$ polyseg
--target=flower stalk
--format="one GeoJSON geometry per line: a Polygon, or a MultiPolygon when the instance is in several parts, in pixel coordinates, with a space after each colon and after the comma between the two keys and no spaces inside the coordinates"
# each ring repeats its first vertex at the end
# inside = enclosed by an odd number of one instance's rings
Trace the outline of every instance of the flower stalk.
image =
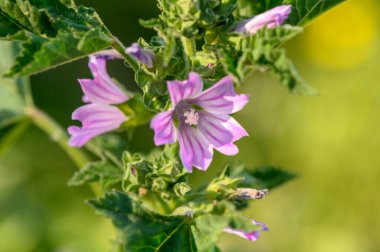
{"type": "MultiPolygon", "coordinates": [[[[27,109],[27,114],[34,124],[48,135],[55,142],[63,149],[73,162],[79,169],[85,168],[87,164],[91,161],[83,151],[83,150],[71,147],[68,143],[69,138],[65,130],[53,119],[47,114],[45,112],[34,106],[32,106],[27,109]]],[[[90,186],[93,192],[98,196],[102,195],[100,187],[93,183],[90,186]]]]}
{"type": "Polygon", "coordinates": [[[190,39],[186,37],[182,36],[181,39],[185,56],[188,69],[192,69],[193,65],[192,64],[193,58],[195,57],[196,53],[196,47],[194,39],[190,39]]]}

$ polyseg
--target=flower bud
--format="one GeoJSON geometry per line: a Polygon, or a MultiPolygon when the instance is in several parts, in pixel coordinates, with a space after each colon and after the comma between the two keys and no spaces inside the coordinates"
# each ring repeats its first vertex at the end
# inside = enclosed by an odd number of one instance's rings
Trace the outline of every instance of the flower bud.
{"type": "Polygon", "coordinates": [[[242,200],[261,199],[265,197],[268,193],[268,189],[260,189],[262,190],[247,188],[237,188],[233,196],[234,198],[242,200]]]}

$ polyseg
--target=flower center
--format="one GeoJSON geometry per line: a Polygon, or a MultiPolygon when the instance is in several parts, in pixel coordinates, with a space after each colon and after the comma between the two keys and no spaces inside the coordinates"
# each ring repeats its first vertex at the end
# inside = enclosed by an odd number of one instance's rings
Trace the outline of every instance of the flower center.
{"type": "Polygon", "coordinates": [[[186,117],[185,123],[189,124],[190,126],[194,126],[198,125],[198,123],[200,118],[199,113],[194,110],[196,109],[191,108],[190,110],[184,113],[185,119],[186,117]]]}

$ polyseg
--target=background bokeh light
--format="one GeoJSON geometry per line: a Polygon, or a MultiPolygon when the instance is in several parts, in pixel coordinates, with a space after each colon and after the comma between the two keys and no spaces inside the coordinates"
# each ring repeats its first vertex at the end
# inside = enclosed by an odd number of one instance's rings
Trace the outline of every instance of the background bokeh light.
{"type": "MultiPolygon", "coordinates": [[[[250,138],[239,140],[240,154],[231,158],[216,154],[216,159],[207,173],[196,172],[191,176],[194,184],[214,176],[227,161],[241,161],[251,167],[268,164],[277,165],[298,173],[300,177],[279,189],[272,192],[269,197],[254,204],[243,213],[248,216],[267,223],[270,228],[255,244],[236,237],[225,234],[221,240],[221,248],[227,252],[306,252],[380,252],[380,203],[378,195],[380,180],[380,156],[377,152],[380,148],[380,79],[379,75],[380,55],[380,4],[378,0],[350,0],[308,25],[304,33],[285,46],[302,74],[321,94],[315,97],[302,97],[289,94],[270,74],[255,73],[239,92],[251,93],[252,101],[248,107],[236,116],[251,134],[250,138]]],[[[76,168],[61,149],[36,128],[32,126],[18,142],[0,157],[0,252],[38,252],[53,251],[66,252],[87,251],[98,252],[109,251],[115,233],[110,222],[95,214],[93,210],[82,202],[93,195],[87,187],[68,187],[66,183],[76,168]]],[[[33,77],[32,82],[37,105],[44,109],[65,127],[69,125],[71,112],[80,104],[81,91],[75,79],[89,75],[86,60],[82,60],[33,77]]],[[[127,1],[82,0],[78,2],[95,8],[114,34],[127,44],[131,43],[141,36],[148,38],[154,33],[139,26],[138,19],[156,16],[158,11],[154,0],[127,1]]],[[[145,135],[148,127],[144,127],[135,132],[134,149],[147,150],[152,146],[152,135],[145,135]]],[[[112,63],[111,72],[126,84],[132,82],[132,74],[121,65],[112,63]]]]}

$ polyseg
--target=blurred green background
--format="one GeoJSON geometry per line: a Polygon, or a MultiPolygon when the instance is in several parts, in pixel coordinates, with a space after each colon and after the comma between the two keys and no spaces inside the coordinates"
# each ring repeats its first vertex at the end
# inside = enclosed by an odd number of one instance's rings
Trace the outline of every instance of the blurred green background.
{"type": "MultiPolygon", "coordinates": [[[[254,74],[240,92],[251,93],[252,102],[236,116],[251,134],[250,138],[239,140],[240,154],[229,159],[218,154],[208,173],[196,172],[191,176],[194,182],[205,180],[215,175],[228,160],[242,161],[251,167],[267,164],[277,165],[301,174],[298,179],[272,192],[269,197],[252,205],[244,214],[268,224],[271,231],[263,234],[258,242],[253,243],[231,235],[224,235],[221,240],[221,248],[227,252],[376,252],[380,251],[380,203],[378,193],[380,189],[380,87],[380,4],[378,0],[350,0],[311,23],[302,35],[286,45],[290,54],[304,77],[319,90],[321,95],[317,97],[303,97],[291,95],[268,74],[254,74]]],[[[94,196],[87,187],[68,187],[66,183],[76,168],[63,151],[37,128],[31,126],[19,141],[0,158],[0,252],[42,252],[46,251],[67,252],[85,251],[98,252],[109,251],[114,233],[111,223],[93,212],[83,201],[94,196]]],[[[71,112],[80,105],[81,91],[75,79],[89,76],[85,59],[33,77],[32,82],[36,103],[64,126],[69,126],[71,112]]],[[[138,26],[138,19],[156,16],[158,12],[155,0],[126,1],[122,0],[83,0],[78,2],[95,8],[114,34],[127,44],[131,43],[141,36],[148,39],[153,33],[138,26]]],[[[134,148],[147,151],[152,145],[152,136],[144,133],[150,130],[146,127],[138,130],[134,138],[134,148]]],[[[132,83],[132,73],[119,64],[112,63],[110,72],[125,83],[132,83]]]]}

